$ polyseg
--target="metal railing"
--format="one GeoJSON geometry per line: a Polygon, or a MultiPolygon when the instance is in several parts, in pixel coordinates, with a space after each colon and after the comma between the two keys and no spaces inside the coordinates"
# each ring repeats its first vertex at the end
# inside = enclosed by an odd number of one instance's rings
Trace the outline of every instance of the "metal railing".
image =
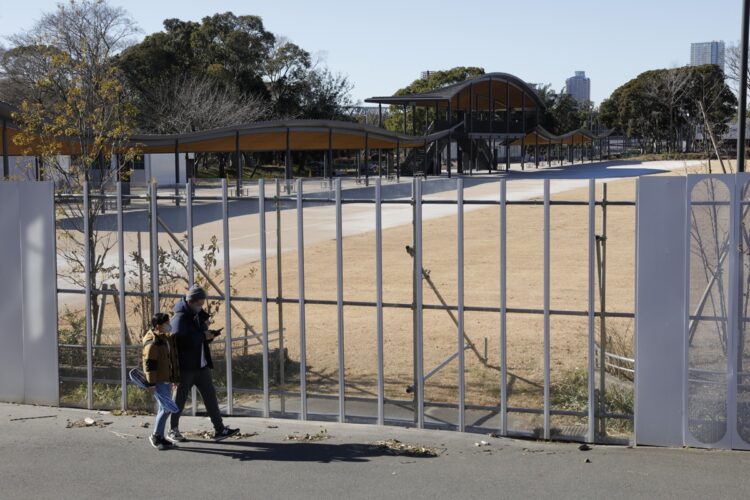
{"type": "MultiPolygon", "coordinates": [[[[93,407],[93,354],[91,298],[104,294],[117,294],[122,305],[128,296],[150,296],[153,304],[159,304],[160,297],[180,298],[179,294],[161,293],[158,286],[152,286],[150,292],[125,291],[123,203],[125,199],[147,201],[150,215],[149,234],[158,234],[159,225],[168,230],[158,214],[158,200],[183,200],[186,217],[188,282],[194,283],[194,270],[201,268],[194,259],[193,205],[197,200],[221,202],[224,287],[207,298],[224,301],[227,412],[234,413],[234,392],[256,392],[252,389],[234,387],[232,376],[232,341],[231,316],[234,302],[260,303],[261,331],[251,336],[261,342],[262,356],[262,416],[271,416],[271,394],[281,397],[281,415],[310,419],[309,398],[334,396],[308,393],[306,354],[306,307],[313,305],[336,306],[338,409],[333,416],[342,422],[347,420],[347,401],[355,401],[346,391],[344,307],[367,307],[376,309],[377,349],[377,396],[366,400],[377,404],[376,424],[386,424],[385,407],[386,403],[411,404],[414,412],[414,423],[420,428],[433,425],[425,419],[425,407],[448,407],[457,410],[456,422],[450,426],[461,431],[479,429],[465,424],[466,409],[482,409],[500,414],[500,435],[518,434],[508,426],[508,413],[529,413],[543,415],[543,438],[552,439],[551,415],[570,415],[588,418],[588,427],[585,439],[591,442],[603,437],[604,421],[608,418],[632,419],[632,415],[609,414],[603,404],[606,370],[601,370],[598,392],[595,378],[597,374],[595,324],[597,318],[603,328],[606,318],[634,318],[633,312],[606,311],[603,299],[598,311],[594,300],[597,293],[603,298],[606,257],[600,258],[606,239],[606,222],[597,236],[595,210],[600,206],[606,219],[606,206],[636,206],[634,201],[607,201],[605,183],[603,200],[596,200],[596,180],[588,181],[588,201],[551,200],[549,179],[543,181],[543,200],[508,200],[506,179],[499,179],[497,196],[492,199],[464,199],[464,181],[460,178],[456,180],[456,200],[424,199],[422,179],[413,179],[411,198],[384,198],[380,179],[376,179],[372,198],[345,198],[340,179],[335,179],[333,197],[305,197],[301,178],[296,181],[294,196],[282,196],[277,180],[275,196],[267,197],[265,180],[258,180],[256,195],[230,196],[226,180],[222,182],[221,195],[195,195],[191,183],[186,184],[183,196],[159,194],[157,185],[152,183],[148,195],[124,195],[118,183],[116,194],[94,195],[86,187],[82,195],[59,195],[58,203],[82,203],[84,236],[90,233],[89,214],[90,200],[95,197],[117,200],[118,266],[120,285],[118,290],[95,290],[88,279],[84,290],[59,288],[58,293],[84,294],[86,298],[87,407],[93,407]],[[297,234],[298,297],[284,296],[280,284],[282,258],[276,258],[279,281],[278,295],[272,298],[268,293],[267,245],[265,216],[259,216],[258,236],[260,257],[260,296],[233,295],[230,280],[229,201],[258,202],[258,215],[268,212],[267,201],[274,202],[277,215],[277,251],[280,252],[280,212],[282,204],[296,212],[297,234]],[[580,310],[552,309],[550,298],[550,214],[552,206],[578,206],[587,208],[587,305],[580,310]],[[507,297],[507,206],[543,206],[544,230],[543,261],[544,275],[542,308],[510,307],[507,297]],[[464,207],[478,205],[499,207],[499,298],[497,306],[474,306],[464,302],[464,207]],[[550,319],[554,315],[587,317],[587,408],[585,412],[554,409],[551,402],[550,319]],[[423,294],[423,206],[448,204],[456,206],[457,239],[456,243],[457,303],[425,304],[423,294]],[[542,315],[543,319],[544,375],[542,408],[509,407],[507,318],[509,314],[542,315]],[[490,312],[499,315],[500,365],[500,401],[498,406],[472,405],[466,402],[464,317],[466,312],[490,312]],[[372,300],[344,300],[343,263],[343,206],[348,204],[372,204],[375,229],[375,295],[372,300]],[[383,297],[382,207],[389,204],[412,206],[413,302],[384,302],[383,297]],[[458,362],[458,395],[455,403],[425,401],[425,381],[434,374],[434,369],[425,374],[424,351],[424,312],[431,310],[456,312],[456,358],[458,362]],[[305,286],[304,207],[333,204],[335,212],[336,300],[308,297],[305,286]],[[412,310],[413,316],[414,364],[415,372],[412,401],[385,398],[384,364],[384,311],[389,308],[412,310]],[[272,390],[269,378],[269,303],[278,305],[280,321],[284,304],[296,305],[299,322],[299,392],[284,389],[272,390]],[[300,399],[298,412],[285,410],[284,398],[296,394],[300,399]],[[596,286],[597,273],[601,282],[596,286]]],[[[126,351],[126,328],[124,314],[120,314],[120,335],[122,406],[127,406],[126,351]]],[[[159,283],[159,266],[151,265],[151,283],[159,283]]],[[[158,255],[158,238],[151,237],[151,256],[158,255]]],[[[278,343],[283,350],[285,331],[280,325],[278,343]]],[[[87,242],[84,251],[89,255],[91,250],[87,242]]]]}

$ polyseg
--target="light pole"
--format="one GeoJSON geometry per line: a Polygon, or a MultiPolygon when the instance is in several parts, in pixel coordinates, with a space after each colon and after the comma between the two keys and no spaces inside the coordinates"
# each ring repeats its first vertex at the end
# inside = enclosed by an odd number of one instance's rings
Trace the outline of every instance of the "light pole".
{"type": "Polygon", "coordinates": [[[745,137],[746,117],[747,95],[748,50],[749,26],[750,4],[750,0],[743,0],[743,6],[742,21],[741,54],[740,90],[737,149],[737,172],[745,172],[745,137]]]}

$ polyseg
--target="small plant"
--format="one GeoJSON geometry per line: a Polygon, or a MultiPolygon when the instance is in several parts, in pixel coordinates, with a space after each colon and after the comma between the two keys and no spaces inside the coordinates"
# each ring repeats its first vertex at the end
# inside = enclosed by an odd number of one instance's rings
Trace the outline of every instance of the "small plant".
{"type": "MultiPolygon", "coordinates": [[[[557,408],[576,411],[584,411],[588,404],[588,377],[586,371],[579,368],[566,373],[560,380],[551,384],[550,391],[552,405],[557,408]]],[[[633,415],[633,391],[618,385],[612,384],[607,387],[605,393],[605,405],[608,412],[629,415],[633,415]]]]}
{"type": "Polygon", "coordinates": [[[72,311],[66,306],[61,319],[60,323],[65,324],[67,327],[60,327],[58,330],[59,343],[63,344],[82,345],[85,340],[85,317],[78,312],[72,311]]]}
{"type": "MultiPolygon", "coordinates": [[[[93,405],[97,408],[120,408],[122,394],[120,385],[94,383],[93,388],[93,405]]],[[[128,386],[128,408],[147,410],[153,409],[154,404],[152,395],[146,390],[138,388],[134,386],[128,386]]],[[[63,402],[73,404],[87,401],[87,385],[83,383],[81,384],[62,384],[60,388],[60,400],[63,402]]]]}

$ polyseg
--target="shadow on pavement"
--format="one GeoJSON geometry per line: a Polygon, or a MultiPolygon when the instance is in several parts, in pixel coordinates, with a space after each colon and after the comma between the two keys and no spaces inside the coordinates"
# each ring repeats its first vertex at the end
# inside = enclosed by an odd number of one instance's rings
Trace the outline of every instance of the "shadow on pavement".
{"type": "MultiPolygon", "coordinates": [[[[195,453],[220,456],[242,461],[276,461],[329,463],[334,462],[368,462],[370,458],[385,456],[398,456],[397,454],[382,446],[368,444],[333,444],[297,442],[283,443],[267,443],[261,442],[223,441],[220,448],[211,447],[179,445],[174,451],[195,453]]],[[[408,458],[432,458],[411,456],[408,458]]]]}

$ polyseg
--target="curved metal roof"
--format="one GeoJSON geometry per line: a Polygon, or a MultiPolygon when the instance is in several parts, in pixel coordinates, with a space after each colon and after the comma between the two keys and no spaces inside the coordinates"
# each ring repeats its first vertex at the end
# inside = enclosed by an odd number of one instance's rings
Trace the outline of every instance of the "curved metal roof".
{"type": "MultiPolygon", "coordinates": [[[[454,99],[464,90],[471,86],[491,81],[499,83],[504,82],[509,83],[531,99],[532,103],[538,107],[544,109],[545,105],[535,89],[523,80],[511,74],[499,72],[494,72],[478,76],[474,78],[422,93],[376,97],[367,98],[365,102],[372,103],[401,105],[408,104],[423,105],[440,101],[449,101],[454,99]]],[[[502,98],[502,92],[498,97],[502,98]]],[[[511,106],[515,108],[520,106],[511,106]]]]}
{"type": "Polygon", "coordinates": [[[537,126],[533,130],[529,132],[522,138],[515,141],[510,145],[519,145],[523,144],[527,145],[540,144],[538,145],[557,144],[568,144],[566,145],[586,143],[605,138],[612,134],[612,129],[606,133],[598,135],[587,129],[580,128],[560,135],[555,135],[550,132],[541,126],[537,126]]]}
{"type": "MultiPolygon", "coordinates": [[[[205,152],[233,152],[239,144],[240,151],[285,151],[288,145],[290,150],[299,151],[325,150],[329,148],[336,150],[415,148],[446,136],[462,124],[425,136],[410,136],[373,126],[350,122],[327,120],[278,120],[239,125],[204,131],[179,134],[150,134],[132,135],[131,144],[138,147],[144,153],[205,152]]],[[[8,138],[8,155],[24,155],[24,148],[17,146],[12,139],[18,132],[11,127],[7,129],[8,138]]],[[[60,154],[75,154],[76,146],[74,141],[62,140],[60,154]]],[[[4,153],[0,143],[0,154],[4,153]]]]}

